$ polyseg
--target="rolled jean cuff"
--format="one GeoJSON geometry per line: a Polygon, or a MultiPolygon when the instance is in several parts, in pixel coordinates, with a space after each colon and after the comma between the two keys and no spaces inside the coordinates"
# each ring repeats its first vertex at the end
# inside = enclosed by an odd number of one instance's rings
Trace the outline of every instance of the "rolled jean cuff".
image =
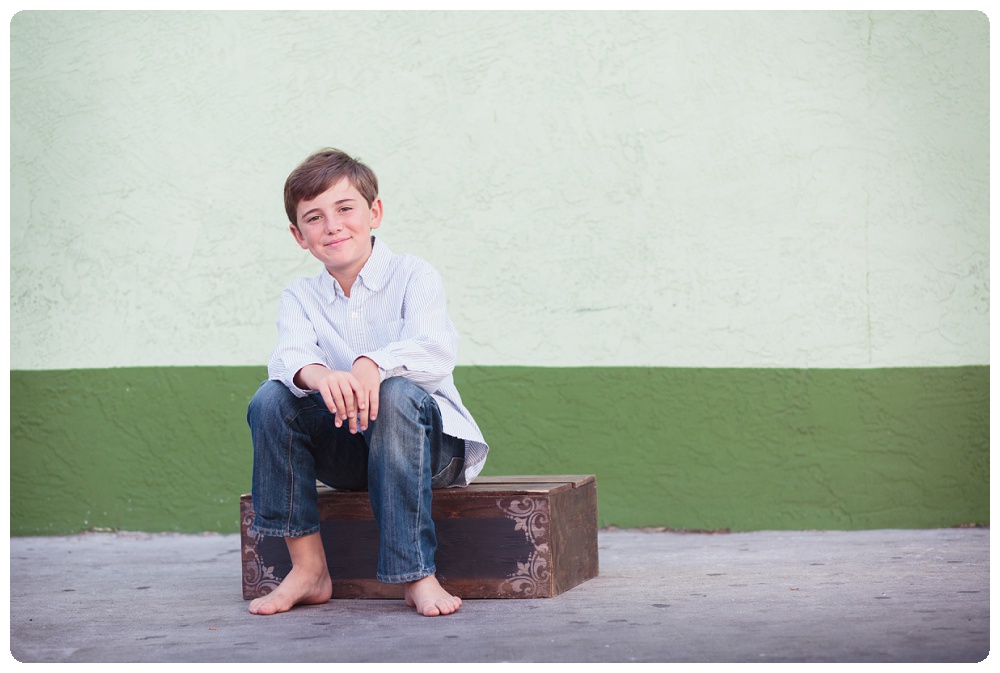
{"type": "Polygon", "coordinates": [[[418,572],[395,576],[388,576],[377,573],[376,576],[379,581],[385,583],[403,583],[416,581],[436,573],[436,566],[431,566],[429,570],[423,570],[418,572]]]}
{"type": "Polygon", "coordinates": [[[259,525],[256,519],[251,526],[250,530],[262,536],[277,537],[294,538],[307,536],[321,531],[319,524],[303,531],[292,531],[287,528],[273,528],[259,525]]]}

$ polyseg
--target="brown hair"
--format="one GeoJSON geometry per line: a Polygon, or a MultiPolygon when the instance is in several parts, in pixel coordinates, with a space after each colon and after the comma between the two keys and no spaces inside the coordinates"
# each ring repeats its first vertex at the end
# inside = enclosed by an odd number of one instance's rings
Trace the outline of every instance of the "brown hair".
{"type": "Polygon", "coordinates": [[[370,209],[378,194],[378,182],[374,171],[366,165],[338,149],[328,148],[314,153],[297,166],[287,178],[284,189],[284,202],[287,215],[291,224],[297,225],[296,211],[299,203],[304,200],[311,200],[331,187],[345,177],[349,179],[351,184],[366,200],[370,209]]]}

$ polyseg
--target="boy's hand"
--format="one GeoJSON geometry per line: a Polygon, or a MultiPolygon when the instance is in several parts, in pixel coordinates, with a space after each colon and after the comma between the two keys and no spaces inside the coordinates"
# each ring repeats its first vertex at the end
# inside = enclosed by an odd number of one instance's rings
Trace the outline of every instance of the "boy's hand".
{"type": "MultiPolygon", "coordinates": [[[[363,418],[361,430],[367,429],[368,419],[367,411],[370,395],[366,393],[363,384],[350,372],[333,370],[321,365],[306,365],[295,375],[295,383],[301,388],[316,391],[320,393],[329,411],[334,415],[336,428],[342,427],[344,421],[348,422],[350,433],[357,433],[359,410],[363,418]]],[[[377,365],[375,371],[378,379],[377,365]]]]}
{"type": "Polygon", "coordinates": [[[352,367],[352,374],[359,383],[361,387],[358,397],[358,415],[362,430],[366,430],[370,421],[376,420],[379,408],[379,394],[381,379],[377,364],[369,358],[363,356],[355,360],[352,367]]]}

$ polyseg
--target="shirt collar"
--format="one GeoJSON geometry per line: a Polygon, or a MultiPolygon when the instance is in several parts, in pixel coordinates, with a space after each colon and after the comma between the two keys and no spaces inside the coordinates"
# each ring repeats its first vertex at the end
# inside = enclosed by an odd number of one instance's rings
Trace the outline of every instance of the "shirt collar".
{"type": "Polygon", "coordinates": [[[372,240],[372,253],[359,274],[360,279],[371,291],[379,291],[388,283],[389,275],[389,268],[392,255],[388,247],[373,235],[372,240]]]}

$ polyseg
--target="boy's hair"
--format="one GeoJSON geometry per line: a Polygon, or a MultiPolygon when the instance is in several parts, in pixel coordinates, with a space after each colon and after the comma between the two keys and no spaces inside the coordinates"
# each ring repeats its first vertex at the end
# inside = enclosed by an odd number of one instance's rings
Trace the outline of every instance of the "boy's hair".
{"type": "Polygon", "coordinates": [[[313,199],[347,176],[352,185],[366,200],[370,209],[378,194],[378,184],[376,175],[371,168],[340,150],[332,148],[326,148],[312,154],[293,170],[286,180],[284,191],[284,202],[287,215],[291,224],[297,225],[296,211],[299,202],[313,199]]]}

